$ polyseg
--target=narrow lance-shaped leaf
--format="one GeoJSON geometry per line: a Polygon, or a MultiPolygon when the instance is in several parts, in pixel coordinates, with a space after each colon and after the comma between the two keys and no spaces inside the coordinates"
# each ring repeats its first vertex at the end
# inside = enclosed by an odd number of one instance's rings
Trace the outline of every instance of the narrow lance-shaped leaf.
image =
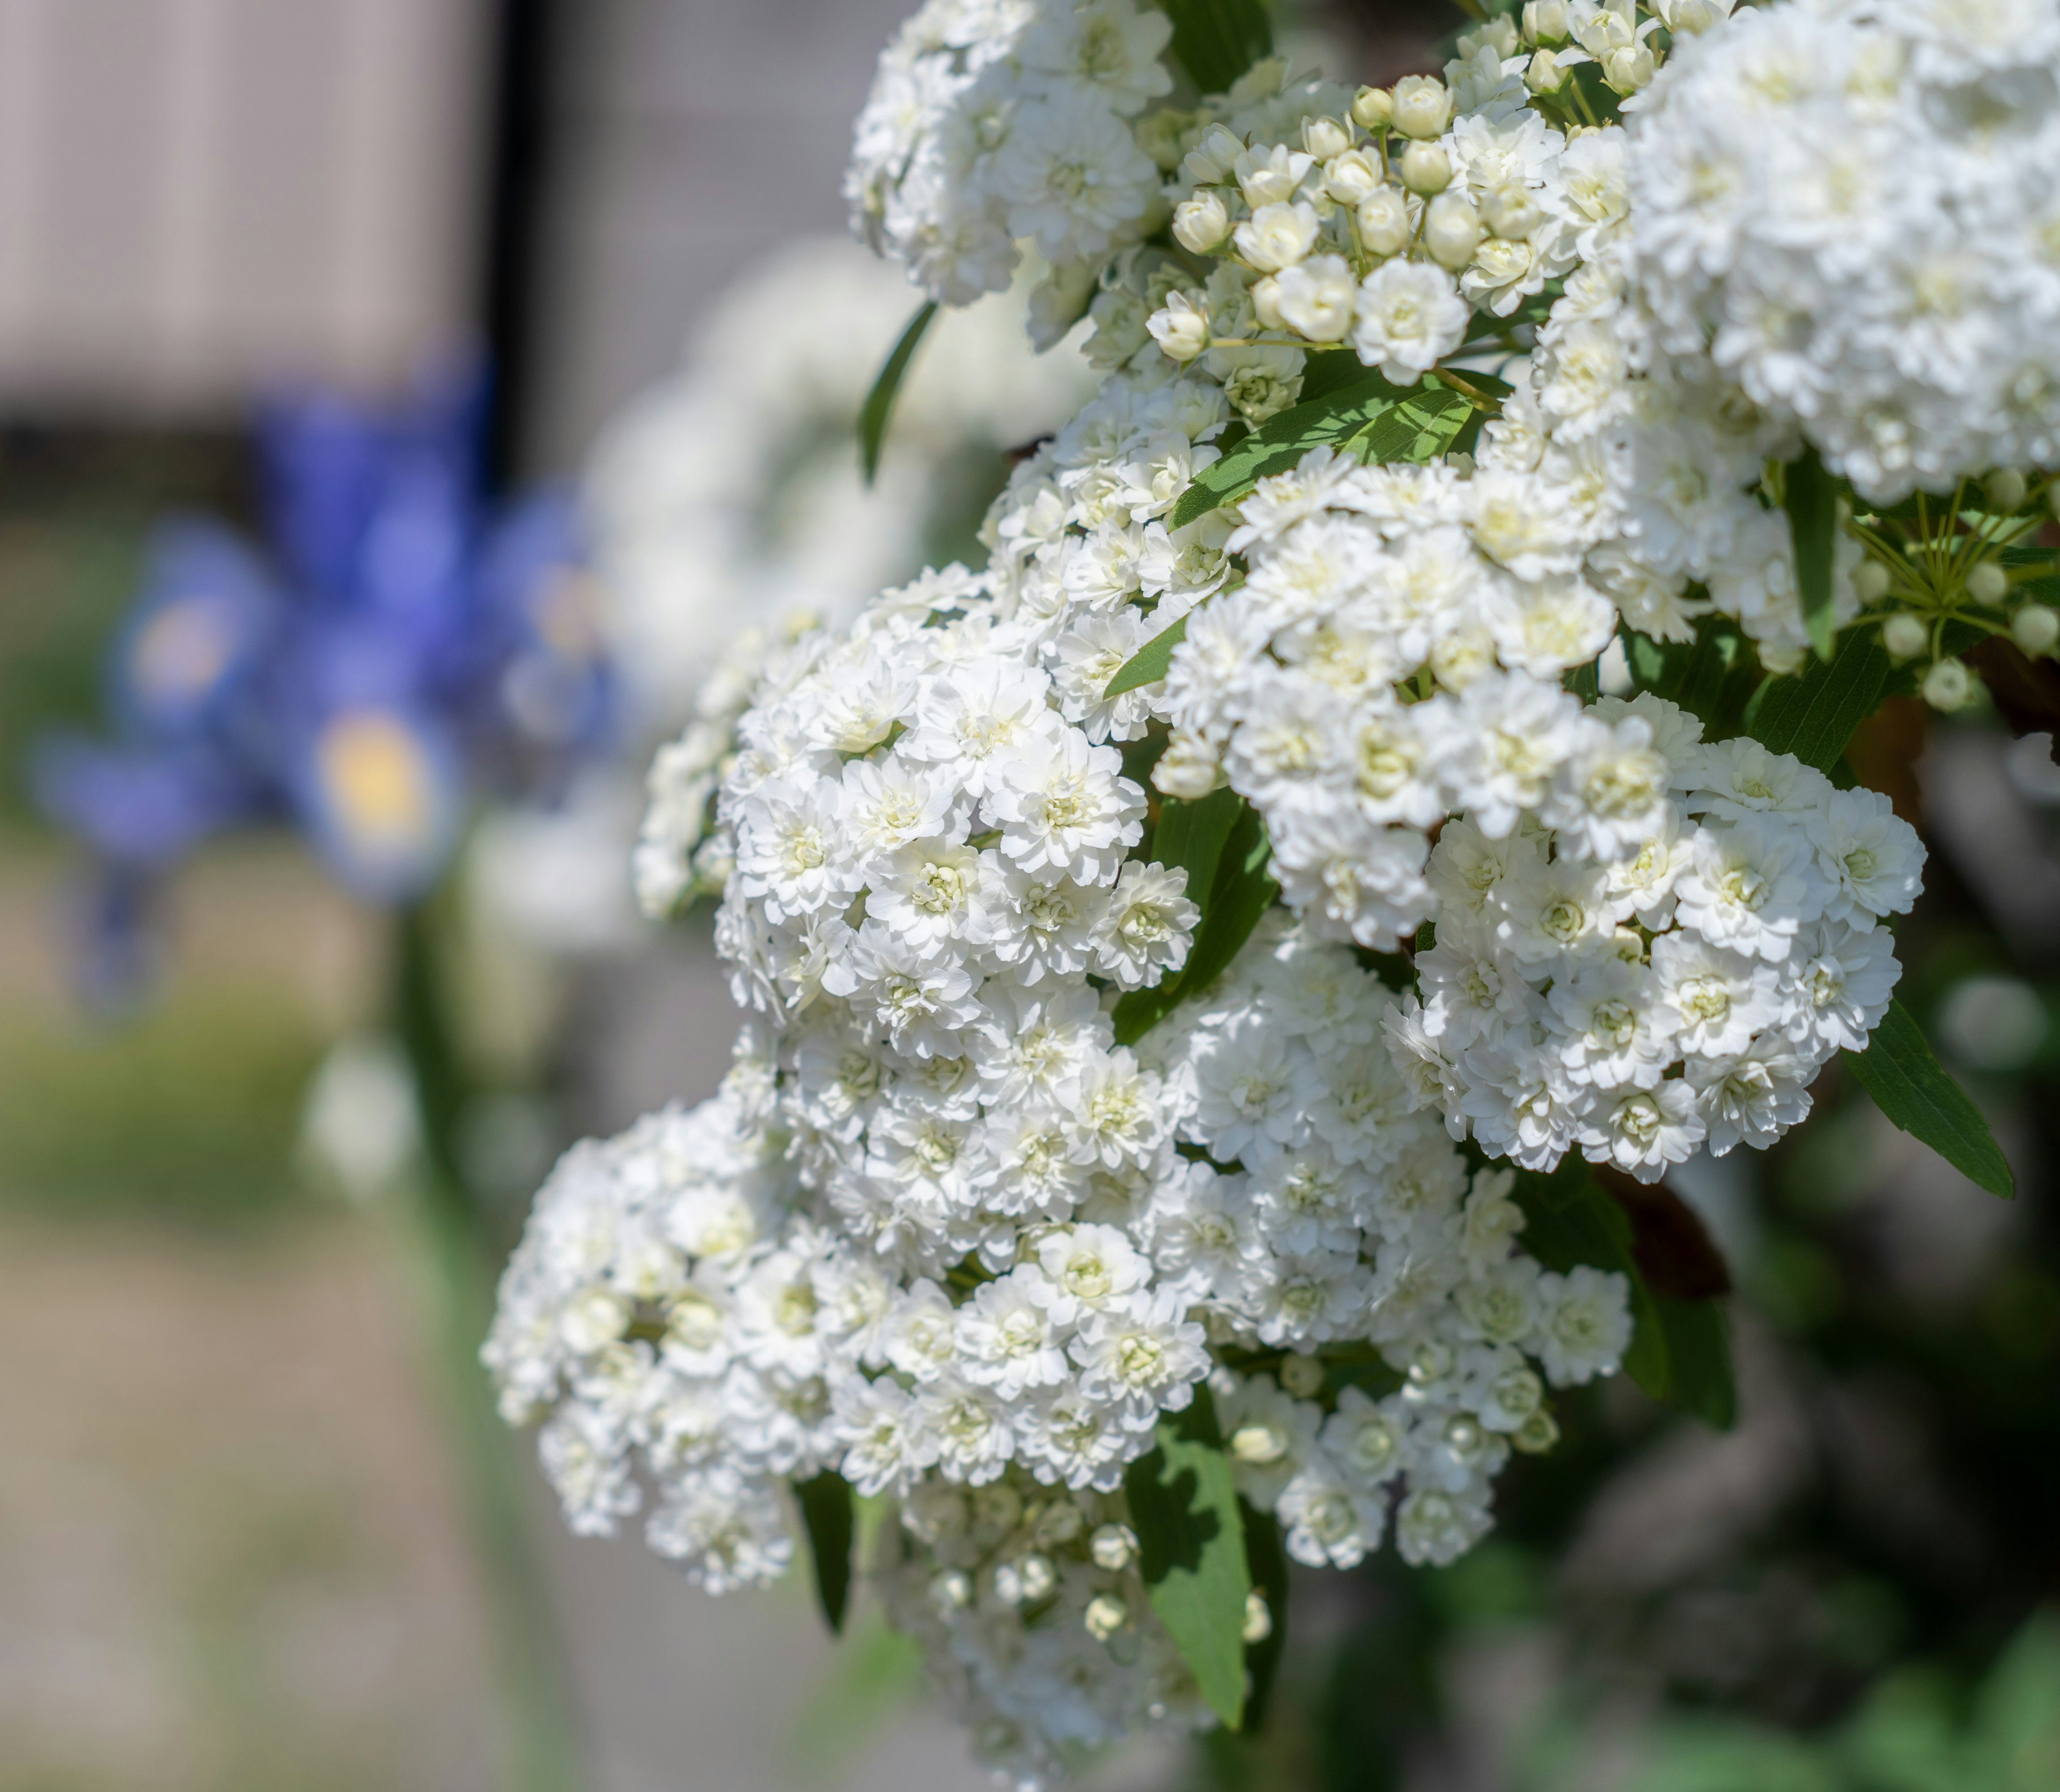
{"type": "Polygon", "coordinates": [[[1729,1430],[1736,1420],[1737,1399],[1730,1351],[1727,1311],[1720,1299],[1686,1300],[1655,1296],[1655,1306],[1668,1345],[1668,1401],[1719,1430],[1729,1430]]]}
{"type": "Polygon", "coordinates": [[[1144,645],[1116,673],[1104,688],[1104,697],[1112,697],[1164,678],[1174,650],[1185,637],[1188,617],[1183,616],[1144,645]]]}
{"type": "Polygon", "coordinates": [[[1127,1470],[1124,1483],[1140,1550],[1140,1567],[1152,1607],[1180,1651],[1204,1699],[1228,1726],[1236,1730],[1243,1720],[1245,1691],[1244,1627],[1251,1583],[1237,1493],[1206,1384],[1196,1386],[1192,1403],[1182,1412],[1161,1416],[1154,1448],[1127,1470]]]}
{"type": "Polygon", "coordinates": [[[1806,632],[1819,659],[1828,662],[1833,657],[1834,626],[1832,601],[1834,541],[1837,526],[1837,493],[1835,482],[1813,447],[1806,447],[1801,457],[1786,467],[1785,501],[1794,548],[1799,597],[1806,632]]]}
{"type": "Polygon", "coordinates": [[[889,354],[866,398],[859,416],[858,429],[864,480],[869,487],[874,481],[881,455],[887,425],[900,387],[916,350],[937,311],[937,303],[932,300],[919,307],[889,354]]]}
{"type": "Polygon", "coordinates": [[[832,1633],[841,1633],[851,1580],[854,1517],[851,1488],[840,1475],[832,1471],[793,1485],[810,1543],[820,1605],[832,1633]]]}
{"type": "Polygon", "coordinates": [[[1856,728],[1876,709],[1886,688],[1893,666],[1874,631],[1854,629],[1841,639],[1830,662],[1812,659],[1799,676],[1770,676],[1763,680],[1744,709],[1743,730],[1775,752],[1791,753],[1807,764],[1828,773],[1841,756],[1856,728]]]}
{"type": "Polygon", "coordinates": [[[1200,90],[1204,94],[1224,92],[1272,50],[1270,22],[1263,0],[1164,0],[1164,9],[1172,22],[1172,50],[1200,90]]]}
{"type": "Polygon", "coordinates": [[[1930,1147],[1980,1187],[2004,1199],[2014,1198],[2014,1174],[1979,1110],[1938,1062],[1916,1020],[1899,1001],[1893,1000],[1864,1053],[1842,1053],[1843,1061],[1891,1123],[1930,1147]]]}

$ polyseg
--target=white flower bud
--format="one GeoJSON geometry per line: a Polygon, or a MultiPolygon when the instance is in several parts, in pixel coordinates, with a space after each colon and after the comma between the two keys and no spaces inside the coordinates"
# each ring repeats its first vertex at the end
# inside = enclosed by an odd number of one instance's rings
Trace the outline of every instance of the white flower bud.
{"type": "Polygon", "coordinates": [[[1895,658],[1906,660],[1918,657],[1926,652],[1930,640],[1930,627],[1921,616],[1905,611],[1889,617],[1883,624],[1882,637],[1884,647],[1895,658]]]}
{"type": "Polygon", "coordinates": [[[1950,712],[1965,706],[1973,693],[1973,680],[1966,666],[1959,660],[1943,659],[1930,668],[1922,681],[1922,693],[1926,701],[1939,711],[1950,712]]]}
{"type": "Polygon", "coordinates": [[[1391,97],[1387,90],[1363,86],[1355,97],[1351,109],[1352,118],[1363,128],[1374,132],[1383,129],[1391,122],[1392,107],[1391,97]]]}
{"type": "Polygon", "coordinates": [[[1524,42],[1533,45],[1563,42],[1568,35],[1568,21],[1565,0],[1527,0],[1522,14],[1522,34],[1524,42]]]}
{"type": "Polygon", "coordinates": [[[941,1570],[931,1579],[928,1590],[931,1603],[942,1614],[947,1615],[965,1608],[971,1602],[973,1590],[970,1578],[964,1570],[954,1568],[941,1570]]]}
{"type": "Polygon", "coordinates": [[[1655,9],[1672,33],[1678,36],[1699,35],[1731,15],[1734,0],[1659,0],[1655,9]]]}
{"type": "Polygon", "coordinates": [[[1505,13],[1493,16],[1479,26],[1459,34],[1456,41],[1459,57],[1462,61],[1471,61],[1483,48],[1491,50],[1499,61],[1514,54],[1519,41],[1516,18],[1505,13]]]}
{"type": "Polygon", "coordinates": [[[1434,142],[1412,142],[1400,158],[1400,173],[1403,184],[1411,190],[1424,196],[1439,193],[1451,182],[1451,170],[1449,156],[1442,146],[1434,142]]]}
{"type": "Polygon", "coordinates": [[[1280,285],[1277,276],[1269,275],[1255,283],[1249,293],[1255,314],[1261,327],[1268,329],[1279,329],[1284,327],[1280,308],[1280,285]]]}
{"type": "Polygon", "coordinates": [[[1443,82],[1432,76],[1407,75],[1395,84],[1392,97],[1392,121],[1395,129],[1404,135],[1416,139],[1435,138],[1445,130],[1452,116],[1451,94],[1443,82]]]}
{"type": "Polygon", "coordinates": [[[1402,251],[1410,240],[1411,227],[1406,202],[1402,194],[1392,187],[1381,186],[1368,195],[1358,206],[1355,218],[1361,241],[1370,253],[1390,257],[1402,251]]]}
{"type": "Polygon", "coordinates": [[[1233,233],[1236,249],[1251,265],[1262,272],[1275,272],[1294,265],[1309,254],[1320,232],[1321,224],[1313,208],[1305,202],[1264,204],[1233,233]]]}
{"type": "Polygon", "coordinates": [[[1049,1557],[1040,1552],[1032,1552],[1020,1558],[1015,1566],[1024,1602],[1036,1602],[1050,1596],[1057,1586],[1057,1573],[1049,1557]]]}
{"type": "Polygon", "coordinates": [[[1241,1640],[1249,1646],[1264,1642],[1272,1634],[1273,1624],[1269,1606],[1263,1594],[1256,1589],[1248,1593],[1244,1621],[1241,1628],[1241,1640]]]}
{"type": "Polygon", "coordinates": [[[1178,244],[1195,253],[1205,256],[1219,248],[1230,232],[1231,221],[1225,203],[1217,194],[1204,190],[1175,206],[1171,231],[1178,244]]]}
{"type": "Polygon", "coordinates": [[[1245,153],[1245,143],[1221,122],[1209,126],[1199,144],[1186,156],[1183,166],[1185,173],[1199,185],[1215,185],[1229,180],[1237,159],[1245,153]]]}
{"type": "Polygon", "coordinates": [[[1551,49],[1540,49],[1533,56],[1524,74],[1525,85],[1534,92],[1542,94],[1555,94],[1565,83],[1567,78],[1567,72],[1551,49]]]}
{"type": "Polygon", "coordinates": [[[2023,473],[2014,469],[2005,469],[1992,473],[1984,482],[1985,493],[1993,510],[2004,513],[2014,513],[2023,506],[2028,494],[2028,485],[2023,473]]]}
{"type": "Polygon", "coordinates": [[[1533,1455],[1542,1454],[1550,1451],[1559,1441],[1559,1428],[1549,1411],[1542,1407],[1528,1415],[1511,1438],[1513,1447],[1521,1453],[1533,1455]]]}
{"type": "Polygon", "coordinates": [[[1892,581],[1888,569],[1878,560],[1868,559],[1862,562],[1851,574],[1851,583],[1854,593],[1862,605],[1872,605],[1887,594],[1892,581]]]}
{"type": "Polygon", "coordinates": [[[1187,362],[1200,356],[1208,347],[1209,329],[1207,317],[1183,293],[1176,292],[1168,295],[1166,306],[1148,319],[1148,329],[1165,355],[1178,362],[1187,362]]]}
{"type": "Polygon", "coordinates": [[[2026,654],[2034,657],[2050,652],[2060,638],[2060,613],[2044,604],[2028,603],[2018,609],[2012,619],[2011,634],[2018,646],[2026,654]]]}
{"type": "Polygon", "coordinates": [[[1627,95],[1638,91],[1651,83],[1656,72],[1656,64],[1651,52],[1640,43],[1611,50],[1601,62],[1604,82],[1617,94],[1627,95]]]}
{"type": "Polygon", "coordinates": [[[1315,1398],[1322,1388],[1326,1377],[1323,1365],[1317,1358],[1297,1353],[1286,1357],[1279,1366],[1278,1378],[1283,1389],[1295,1398],[1307,1399],[1315,1398]]]}
{"type": "Polygon", "coordinates": [[[2010,584],[2004,569],[1994,561],[1982,561],[1970,568],[1966,574],[1966,583],[1968,593],[1977,602],[1992,605],[2002,603],[2008,595],[2010,584]]]}
{"type": "Polygon", "coordinates": [[[1121,1523],[1110,1523],[1099,1527],[1092,1535],[1089,1547],[1091,1557],[1096,1567],[1109,1572],[1120,1572],[1136,1559],[1137,1539],[1131,1528],[1121,1523]]]}
{"type": "Polygon", "coordinates": [[[1481,202],[1481,215],[1488,229],[1495,236],[1510,241],[1521,241],[1530,236],[1543,220],[1543,214],[1528,189],[1520,182],[1510,181],[1491,190],[1481,202]]]}
{"type": "Polygon", "coordinates": [[[1424,218],[1424,242],[1434,260],[1455,273],[1465,267],[1485,234],[1479,214],[1463,193],[1447,190],[1431,200],[1424,218]]]}
{"type": "Polygon", "coordinates": [[[1229,1452],[1234,1461],[1252,1466],[1266,1466],[1280,1460],[1288,1452],[1288,1439],[1274,1427],[1262,1423],[1252,1423],[1240,1427],[1228,1439],[1229,1452]]]}
{"type": "Polygon", "coordinates": [[[1363,150],[1351,148],[1330,160],[1325,169],[1325,189],[1331,197],[1343,204],[1355,206],[1382,184],[1382,173],[1376,160],[1363,150]]]}
{"type": "Polygon", "coordinates": [[[1327,118],[1315,118],[1304,120],[1302,129],[1303,150],[1320,162],[1326,162],[1352,147],[1352,139],[1336,120],[1327,118]]]}
{"type": "Polygon", "coordinates": [[[1082,1619],[1087,1630],[1098,1642],[1105,1642],[1128,1626],[1131,1614],[1126,1603],[1115,1594],[1105,1593],[1096,1595],[1086,1606],[1082,1619]]]}

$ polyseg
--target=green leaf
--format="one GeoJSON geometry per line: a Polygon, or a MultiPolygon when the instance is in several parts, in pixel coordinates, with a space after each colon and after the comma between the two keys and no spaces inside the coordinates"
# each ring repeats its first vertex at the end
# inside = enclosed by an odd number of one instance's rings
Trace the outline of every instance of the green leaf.
{"type": "Polygon", "coordinates": [[[1242,804],[1236,792],[1224,786],[1198,800],[1164,799],[1152,840],[1149,856],[1161,864],[1188,870],[1190,898],[1204,908],[1213,891],[1225,846],[1240,817],[1242,804]]]}
{"type": "MultiPolygon", "coordinates": [[[[1548,1179],[1529,1173],[1519,1175],[1516,1197],[1527,1217],[1523,1238],[1528,1251],[1547,1267],[1562,1273],[1579,1263],[1623,1274],[1629,1280],[1634,1332],[1623,1367],[1640,1387],[1656,1400],[1667,1398],[1670,1379],[1668,1343],[1659,1307],[1631,1258],[1631,1223],[1621,1208],[1607,1196],[1581,1164],[1578,1193],[1557,1207],[1549,1204],[1542,1188],[1548,1179]]],[[[1564,1159],[1551,1180],[1557,1182],[1567,1173],[1564,1159]]]]}
{"type": "Polygon", "coordinates": [[[819,1602],[832,1632],[842,1632],[852,1575],[852,1551],[854,1528],[853,1503],[849,1486],[837,1472],[829,1471],[793,1485],[811,1545],[819,1602]]]}
{"type": "Polygon", "coordinates": [[[1164,678],[1173,652],[1184,637],[1188,618],[1184,615],[1144,645],[1112,676],[1104,689],[1104,697],[1112,697],[1164,678]]]}
{"type": "Polygon", "coordinates": [[[1247,494],[1260,478],[1286,470],[1315,448],[1327,445],[1349,450],[1368,464],[1427,461],[1446,449],[1473,411],[1472,401],[1450,388],[1433,383],[1411,391],[1395,387],[1377,373],[1367,372],[1361,377],[1284,411],[1247,437],[1199,474],[1176,502],[1167,521],[1169,528],[1178,529],[1247,494]]]}
{"type": "Polygon", "coordinates": [[[1270,848],[1257,812],[1237,798],[1236,820],[1224,845],[1216,875],[1206,900],[1190,894],[1204,908],[1186,964],[1179,976],[1164,980],[1156,987],[1129,992],[1119,1000],[1112,1013],[1116,1042],[1133,1044],[1183,1000],[1206,989],[1232,962],[1278,893],[1278,884],[1269,872],[1270,848]]]}
{"type": "Polygon", "coordinates": [[[1667,1397],[1670,1403],[1696,1415],[1718,1430],[1731,1430],[1736,1419],[1736,1395],[1730,1350],[1727,1309],[1719,1299],[1686,1300],[1655,1296],[1654,1302],[1667,1347],[1668,1372],[1667,1397]]]}
{"type": "Polygon", "coordinates": [[[1272,49],[1270,22],[1263,0],[1163,0],[1164,8],[1173,22],[1171,50],[1203,94],[1224,93],[1272,49]]]}
{"type": "Polygon", "coordinates": [[[1834,627],[1832,596],[1834,540],[1837,527],[1837,484],[1813,447],[1806,446],[1800,458],[1787,465],[1783,497],[1794,547],[1799,601],[1807,633],[1819,659],[1828,662],[1833,656],[1834,627]]]}
{"type": "Polygon", "coordinates": [[[1240,1499],[1240,1507],[1251,1584],[1264,1597],[1272,1624],[1267,1637],[1245,1647],[1249,1685],[1243,1726],[1248,1731],[1262,1726],[1284,1647],[1288,1612],[1289,1570],[1279,1523],[1270,1511],[1261,1512],[1240,1499]]]}
{"type": "Polygon", "coordinates": [[[1735,622],[1727,617],[1706,617],[1699,621],[1695,638],[1688,643],[1660,643],[1633,630],[1624,633],[1627,656],[1637,686],[1679,704],[1703,721],[1707,738],[1724,740],[1738,733],[1748,704],[1762,682],[1755,653],[1735,622]]]}
{"type": "Polygon", "coordinates": [[[2014,1176],[1984,1118],[1966,1093],[1941,1065],[1915,1019],[1899,1001],[1893,1000],[1864,1053],[1844,1052],[1843,1060],[1885,1116],[1898,1127],[1926,1145],[1982,1188],[2003,1199],[2014,1198],[2014,1176]]]}
{"type": "Polygon", "coordinates": [[[1229,1728],[1240,1727],[1245,1702],[1244,1626],[1251,1580],[1236,1487],[1206,1385],[1197,1385],[1187,1410],[1161,1416],[1153,1450],[1130,1466],[1124,1479],[1133,1527],[1139,1540],[1140,1570],[1153,1608],[1180,1651],[1204,1700],[1229,1728]]]}
{"type": "Polygon", "coordinates": [[[1746,706],[1743,718],[1743,730],[1775,752],[1791,753],[1804,763],[1828,773],[1840,758],[1856,728],[1875,710],[1886,691],[1893,665],[1874,630],[1854,629],[1841,639],[1830,661],[1811,660],[1800,676],[1775,676],[1764,680],[1746,706]]]}
{"type": "Polygon", "coordinates": [[[939,308],[932,300],[919,307],[884,362],[860,410],[857,425],[864,480],[870,487],[876,474],[888,421],[900,387],[916,350],[939,308]]]}

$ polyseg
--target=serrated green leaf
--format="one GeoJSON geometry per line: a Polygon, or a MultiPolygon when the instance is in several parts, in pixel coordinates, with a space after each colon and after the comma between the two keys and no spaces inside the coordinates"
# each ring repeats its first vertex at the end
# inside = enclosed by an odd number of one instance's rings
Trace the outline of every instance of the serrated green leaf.
{"type": "Polygon", "coordinates": [[[1240,1505],[1249,1578],[1253,1587],[1265,1598],[1272,1626],[1267,1637],[1245,1647],[1249,1681],[1242,1728],[1252,1732],[1263,1725],[1286,1642],[1288,1611],[1289,1570],[1279,1523],[1271,1511],[1261,1512],[1240,1499],[1240,1505]]]}
{"type": "Polygon", "coordinates": [[[1718,1430],[1731,1430],[1736,1419],[1736,1393],[1730,1351],[1727,1309],[1719,1299],[1683,1300],[1655,1295],[1654,1303],[1667,1343],[1668,1371],[1667,1395],[1669,1403],[1696,1415],[1718,1430]]]}
{"type": "Polygon", "coordinates": [[[1843,1060],[1882,1112],[1894,1124],[1926,1145],[1978,1185],[2002,1199],[2014,1198],[2014,1175],[1980,1111],[1939,1063],[1916,1020],[1900,1002],[1893,999],[1864,1052],[1841,1054],[1843,1060]]]}
{"type": "Polygon", "coordinates": [[[1747,705],[1742,719],[1744,732],[1775,752],[1793,754],[1804,763],[1828,773],[1838,760],[1856,729],[1878,707],[1887,688],[1893,665],[1874,631],[1854,629],[1844,635],[1830,662],[1813,658],[1799,676],[1774,676],[1763,680],[1747,705]]]}
{"type": "Polygon", "coordinates": [[[885,431],[898,391],[916,350],[939,308],[936,301],[927,301],[916,310],[888,357],[864,403],[857,422],[864,481],[870,487],[876,476],[883,448],[885,431]]]}
{"type": "Polygon", "coordinates": [[[1270,21],[1263,0],[1161,0],[1173,26],[1171,45],[1173,54],[1203,94],[1219,94],[1225,91],[1272,49],[1270,21]]]}
{"type": "Polygon", "coordinates": [[[1800,458],[1787,465],[1783,497],[1794,548],[1799,597],[1806,629],[1819,661],[1829,661],[1833,656],[1834,629],[1832,586],[1834,541],[1837,528],[1837,483],[1813,447],[1806,446],[1800,458]]]}
{"type": "Polygon", "coordinates": [[[1283,412],[1253,432],[1200,473],[1176,502],[1167,521],[1175,529],[1247,494],[1260,478],[1286,470],[1318,446],[1348,449],[1368,464],[1427,461],[1445,450],[1474,410],[1471,400],[1450,388],[1432,383],[1412,390],[1396,387],[1378,373],[1367,371],[1362,377],[1283,412]]]}
{"type": "Polygon", "coordinates": [[[1188,618],[1185,614],[1144,644],[1112,676],[1104,689],[1104,697],[1112,697],[1164,678],[1174,650],[1184,638],[1188,618]]]}
{"type": "Polygon", "coordinates": [[[810,1543],[819,1602],[832,1633],[841,1633],[851,1580],[854,1516],[852,1490],[840,1475],[832,1471],[793,1484],[810,1543]]]}
{"type": "Polygon", "coordinates": [[[1131,1465],[1124,1479],[1133,1527],[1139,1539],[1140,1568],[1153,1608],[1183,1656],[1204,1699],[1228,1728],[1240,1727],[1245,1703],[1245,1662],[1242,1635],[1251,1582],[1237,1494],[1230,1463],[1224,1451],[1206,1384],[1197,1386],[1187,1410],[1160,1417],[1153,1450],[1131,1465]]]}

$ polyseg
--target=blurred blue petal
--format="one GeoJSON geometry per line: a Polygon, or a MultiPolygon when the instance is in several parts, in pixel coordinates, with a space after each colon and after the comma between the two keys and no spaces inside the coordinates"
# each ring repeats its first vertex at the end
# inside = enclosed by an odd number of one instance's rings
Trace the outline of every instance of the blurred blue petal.
{"type": "Polygon", "coordinates": [[[368,900],[389,904],[418,896],[433,884],[455,842],[465,804],[462,763],[447,730],[435,720],[397,707],[357,704],[337,708],[305,734],[292,769],[291,788],[303,829],[340,882],[368,900]]]}
{"type": "Polygon", "coordinates": [[[194,519],[168,523],[155,533],[146,553],[143,589],[110,657],[110,706],[129,732],[139,736],[173,739],[196,736],[220,722],[239,696],[281,618],[282,600],[257,557],[232,532],[206,521],[194,519]]]}
{"type": "Polygon", "coordinates": [[[140,870],[162,867],[184,854],[206,836],[264,813],[263,792],[240,769],[206,747],[115,748],[72,736],[42,742],[31,760],[31,787],[37,803],[52,820],[87,841],[101,856],[118,865],[140,870]]]}

